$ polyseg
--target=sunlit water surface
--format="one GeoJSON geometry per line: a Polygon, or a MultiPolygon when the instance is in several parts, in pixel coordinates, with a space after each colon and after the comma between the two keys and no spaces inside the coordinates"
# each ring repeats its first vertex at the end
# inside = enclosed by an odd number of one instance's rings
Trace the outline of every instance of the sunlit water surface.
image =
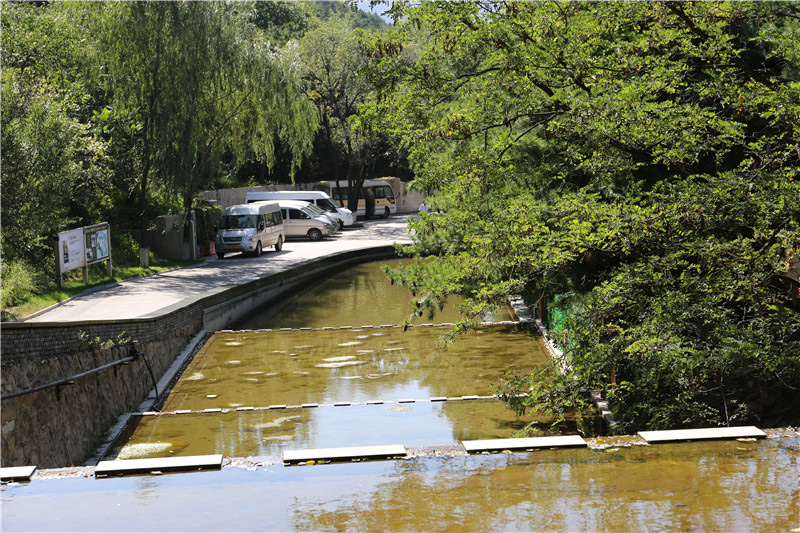
{"type": "Polygon", "coordinates": [[[796,438],[740,442],[687,443],[595,451],[580,449],[491,455],[418,458],[404,460],[289,467],[225,468],[221,471],[125,478],[42,480],[2,487],[2,531],[556,531],[790,531],[800,526],[800,454],[796,438]]]}
{"type": "MultiPolygon", "coordinates": [[[[383,270],[384,265],[394,268],[409,261],[388,260],[381,262],[371,262],[353,266],[328,278],[310,284],[295,295],[269,308],[261,310],[235,324],[234,329],[296,328],[305,327],[352,326],[391,324],[396,325],[411,317],[415,310],[411,293],[403,286],[391,283],[383,270]]],[[[464,317],[458,312],[461,301],[458,297],[451,297],[444,309],[435,313],[432,317],[427,313],[414,319],[415,323],[431,322],[436,323],[456,323],[464,317]]],[[[502,307],[479,319],[491,322],[515,320],[513,313],[506,307],[502,307]]]]}
{"type": "MultiPolygon", "coordinates": [[[[509,371],[526,375],[548,359],[540,340],[512,325],[500,324],[479,327],[452,343],[443,342],[450,326],[376,327],[401,323],[414,312],[409,290],[390,283],[381,266],[398,266],[400,260],[359,264],[327,279],[310,284],[303,291],[247,318],[236,326],[238,331],[216,333],[210,338],[177,382],[161,410],[165,413],[188,410],[194,413],[141,417],[125,446],[115,450],[113,457],[122,459],[219,453],[232,457],[276,455],[287,449],[389,444],[400,443],[409,447],[453,444],[465,440],[508,437],[531,419],[518,417],[497,400],[431,402],[431,398],[493,395],[500,376],[509,371]],[[348,402],[356,404],[379,401],[385,404],[332,407],[334,403],[348,402]],[[275,405],[288,405],[286,410],[261,410],[275,405]],[[197,413],[207,409],[223,409],[223,413],[197,413]],[[304,404],[321,404],[319,408],[298,408],[304,404]],[[415,403],[398,403],[412,398],[415,403]]],[[[436,322],[458,322],[457,298],[433,317],[436,322]]],[[[514,314],[506,307],[480,319],[490,322],[514,320],[514,314]]]]}
{"type": "MultiPolygon", "coordinates": [[[[402,460],[291,467],[275,466],[226,467],[221,471],[123,478],[42,480],[2,486],[2,531],[434,531],[789,531],[800,526],[800,448],[796,438],[741,442],[689,443],[602,450],[579,449],[491,455],[418,457],[402,460]]],[[[498,402],[489,400],[428,401],[431,397],[487,394],[501,373],[511,368],[523,374],[544,361],[540,341],[510,327],[486,327],[445,348],[436,343],[444,328],[413,327],[403,334],[402,328],[220,333],[213,336],[179,381],[163,410],[190,409],[194,413],[144,417],[123,452],[126,458],[220,453],[229,457],[276,455],[289,448],[402,443],[409,447],[442,445],[469,439],[505,437],[522,424],[498,402]],[[236,407],[321,403],[321,407],[236,411],[236,407]],[[393,403],[333,407],[332,402],[360,402],[380,399],[393,403]],[[228,412],[199,414],[195,411],[217,407],[228,412]],[[393,402],[409,398],[424,400],[411,404],[393,402]]],[[[363,265],[309,289],[298,300],[251,318],[242,328],[312,327],[400,323],[410,312],[409,295],[388,284],[376,265],[363,265]]],[[[439,321],[459,319],[445,310],[439,321]]]]}
{"type": "Polygon", "coordinates": [[[222,453],[227,456],[274,455],[288,449],[400,443],[409,446],[429,446],[456,443],[466,439],[505,438],[530,419],[519,419],[498,400],[454,400],[432,403],[431,398],[491,395],[503,372],[529,373],[535,366],[544,364],[546,357],[539,340],[510,326],[485,326],[471,333],[455,344],[438,343],[447,328],[435,327],[345,329],[308,331],[236,332],[215,334],[196,357],[175,386],[162,410],[166,412],[190,410],[195,413],[143,417],[118,458],[131,458],[222,453]],[[265,408],[285,404],[288,409],[242,411],[242,407],[265,408]],[[375,405],[332,406],[340,402],[359,403],[383,401],[375,405]],[[204,409],[222,409],[228,412],[201,414],[204,409]],[[304,404],[322,404],[315,408],[299,408],[304,404]],[[413,398],[414,403],[399,403],[413,398]]]}

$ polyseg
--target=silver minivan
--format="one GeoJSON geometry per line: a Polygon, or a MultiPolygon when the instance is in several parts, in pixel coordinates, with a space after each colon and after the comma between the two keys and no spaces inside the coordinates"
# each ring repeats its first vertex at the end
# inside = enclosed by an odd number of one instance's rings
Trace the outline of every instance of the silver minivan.
{"type": "Polygon", "coordinates": [[[313,241],[317,241],[334,233],[337,228],[336,224],[324,215],[320,215],[320,211],[316,207],[311,205],[307,202],[288,200],[283,200],[278,202],[284,219],[284,230],[286,237],[305,237],[313,241]]]}
{"type": "Polygon", "coordinates": [[[250,255],[261,256],[264,247],[274,246],[276,252],[281,250],[286,236],[280,207],[277,202],[258,202],[249,204],[234,205],[226,208],[218,227],[215,245],[218,258],[222,259],[227,252],[242,252],[250,255]]]}

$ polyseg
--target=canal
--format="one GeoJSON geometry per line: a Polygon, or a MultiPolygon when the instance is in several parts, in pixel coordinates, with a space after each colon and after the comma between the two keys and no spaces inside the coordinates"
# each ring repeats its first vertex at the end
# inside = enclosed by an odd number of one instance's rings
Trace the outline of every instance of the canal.
{"type": "MultiPolygon", "coordinates": [[[[451,345],[439,343],[448,326],[412,326],[405,331],[398,324],[414,310],[404,289],[388,283],[378,264],[365,264],[306,288],[301,295],[238,323],[235,330],[215,333],[189,365],[163,405],[161,414],[141,417],[129,436],[114,452],[119,459],[220,453],[227,457],[222,471],[96,479],[87,467],[40,472],[31,482],[0,486],[3,531],[371,531],[375,530],[588,531],[795,531],[800,525],[800,435],[790,428],[770,431],[767,439],[646,445],[636,437],[590,439],[590,448],[467,456],[456,444],[462,440],[506,437],[525,423],[489,397],[500,374],[509,369],[525,373],[544,363],[546,355],[539,339],[508,324],[484,325],[451,345]],[[287,449],[349,446],[402,443],[411,450],[408,459],[283,467],[279,455],[287,449]]],[[[431,322],[458,320],[456,300],[431,322]]],[[[507,310],[486,319],[503,322],[514,317],[507,310]]]]}
{"type": "MultiPolygon", "coordinates": [[[[170,392],[159,415],[141,417],[126,444],[116,449],[112,457],[122,459],[216,454],[232,457],[277,455],[288,449],[317,448],[401,443],[408,447],[452,445],[464,440],[504,438],[527,424],[492,396],[499,377],[509,370],[525,374],[546,363],[547,355],[540,339],[518,328],[513,311],[505,307],[481,319],[487,322],[454,343],[442,342],[452,326],[419,325],[406,328],[399,326],[414,310],[408,289],[390,283],[381,266],[395,266],[399,261],[365,263],[311,285],[291,299],[259,312],[239,323],[236,331],[216,332],[205,344],[170,392]]],[[[431,319],[451,323],[461,319],[455,299],[431,319]]]]}

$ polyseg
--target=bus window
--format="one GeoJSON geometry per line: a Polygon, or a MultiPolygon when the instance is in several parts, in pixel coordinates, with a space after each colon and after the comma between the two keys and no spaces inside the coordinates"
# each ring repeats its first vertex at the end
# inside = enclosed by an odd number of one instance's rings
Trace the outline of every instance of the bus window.
{"type": "Polygon", "coordinates": [[[374,192],[376,199],[386,199],[393,203],[394,201],[394,196],[393,192],[389,186],[374,186],[374,192]]]}

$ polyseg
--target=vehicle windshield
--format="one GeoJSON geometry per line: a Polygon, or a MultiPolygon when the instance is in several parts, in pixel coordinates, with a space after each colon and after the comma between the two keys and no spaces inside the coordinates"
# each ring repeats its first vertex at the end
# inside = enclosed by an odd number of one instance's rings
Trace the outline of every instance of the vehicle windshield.
{"type": "Polygon", "coordinates": [[[309,213],[312,213],[311,217],[316,217],[322,215],[324,215],[325,211],[313,204],[310,204],[302,209],[309,213]]]}
{"type": "Polygon", "coordinates": [[[389,186],[376,186],[374,189],[376,198],[384,198],[390,201],[390,202],[394,202],[394,196],[393,192],[389,186]]]}
{"type": "Polygon", "coordinates": [[[324,211],[323,211],[315,206],[309,205],[300,209],[307,214],[311,218],[315,218],[324,215],[324,211]]]}
{"type": "Polygon", "coordinates": [[[226,215],[222,217],[219,228],[222,229],[237,229],[254,228],[256,227],[257,215],[226,215]]]}
{"type": "Polygon", "coordinates": [[[328,198],[318,200],[317,206],[329,212],[335,213],[337,210],[336,205],[328,198]]]}

